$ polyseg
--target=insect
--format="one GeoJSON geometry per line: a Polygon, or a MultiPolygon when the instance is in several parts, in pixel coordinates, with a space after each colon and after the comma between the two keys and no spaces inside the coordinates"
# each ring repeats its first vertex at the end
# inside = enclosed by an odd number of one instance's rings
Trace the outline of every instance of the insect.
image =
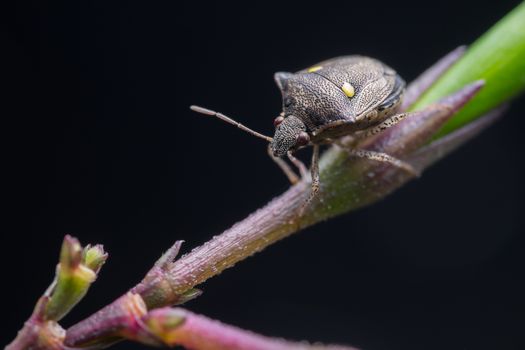
{"type": "Polygon", "coordinates": [[[281,72],[275,73],[274,78],[282,94],[283,108],[279,116],[274,119],[275,133],[273,138],[261,134],[237,122],[221,113],[196,106],[189,107],[194,111],[217,117],[251,134],[269,142],[268,152],[294,185],[300,179],[284,159],[285,155],[299,170],[302,177],[307,173],[305,165],[292,154],[298,150],[308,146],[314,147],[311,163],[311,191],[302,209],[314,199],[320,188],[319,169],[318,163],[320,146],[324,144],[337,144],[346,149],[350,155],[377,161],[387,162],[400,167],[411,173],[416,173],[410,165],[386,154],[360,149],[353,147],[357,140],[376,134],[394,125],[407,116],[406,113],[396,114],[405,90],[405,82],[394,70],[378,60],[369,57],[353,55],[340,57],[324,61],[313,66],[295,73],[281,72]],[[353,141],[349,144],[341,141],[344,136],[350,136],[353,141]]]}

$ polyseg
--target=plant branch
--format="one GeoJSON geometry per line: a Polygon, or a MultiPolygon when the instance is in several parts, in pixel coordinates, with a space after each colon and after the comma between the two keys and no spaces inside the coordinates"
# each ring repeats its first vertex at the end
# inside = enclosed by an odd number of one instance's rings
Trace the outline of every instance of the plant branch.
{"type": "MultiPolygon", "coordinates": [[[[84,252],[71,241],[64,245],[56,280],[40,300],[33,314],[13,343],[8,346],[9,350],[36,349],[63,349],[67,347],[80,347],[103,348],[123,338],[136,340],[155,345],[172,345],[179,344],[200,349],[266,349],[270,343],[274,349],[313,349],[308,346],[267,338],[216,322],[181,309],[153,309],[184,302],[201,294],[194,287],[275,242],[318,222],[370,204],[383,198],[413,178],[413,174],[391,164],[360,159],[351,159],[345,149],[333,145],[320,160],[321,186],[318,197],[300,214],[302,206],[309,194],[310,178],[304,178],[290,189],[228,230],[175,261],[181,242],[177,242],[154,266],[139,285],[111,304],[64,332],[57,323],[83,296],[105,259],[104,251],[84,252]],[[173,344],[166,341],[173,337],[173,344]]],[[[417,110],[412,115],[385,131],[362,141],[357,145],[361,149],[384,153],[412,163],[420,172],[483,130],[502,114],[504,108],[497,107],[525,90],[525,33],[520,29],[525,20],[525,3],[519,6],[476,42],[452,68],[448,69],[463,53],[461,48],[448,55],[409,86],[403,108],[417,110]],[[486,87],[481,95],[453,118],[457,111],[472,99],[485,83],[486,87]]]]}
{"type": "MultiPolygon", "coordinates": [[[[158,332],[164,334],[163,340],[168,346],[181,345],[188,349],[211,350],[265,350],[269,349],[276,350],[356,350],[355,348],[337,345],[325,345],[317,344],[313,345],[306,342],[293,342],[281,339],[273,338],[264,336],[213,320],[201,315],[196,314],[181,308],[165,308],[153,310],[144,320],[150,327],[157,322],[157,319],[163,319],[166,317],[175,317],[183,320],[179,326],[168,332],[162,329],[158,332]]],[[[156,327],[157,330],[162,327],[156,327]]]]}
{"type": "Polygon", "coordinates": [[[183,346],[188,349],[211,350],[262,350],[266,349],[279,350],[356,350],[350,347],[330,345],[314,345],[304,342],[293,342],[264,336],[216,321],[180,308],[165,307],[147,311],[145,304],[139,295],[130,292],[122,296],[108,308],[103,309],[98,312],[87,322],[80,327],[70,330],[68,336],[76,339],[78,344],[84,347],[91,347],[95,345],[106,347],[122,338],[155,346],[183,346]]]}
{"type": "MultiPolygon", "coordinates": [[[[525,4],[521,4],[473,45],[461,59],[463,48],[457,49],[428,70],[407,88],[407,97],[402,108],[419,110],[415,114],[382,133],[365,140],[358,146],[363,149],[386,153],[413,163],[421,171],[481,131],[502,114],[502,108],[486,113],[525,90],[525,54],[523,34],[516,33],[516,29],[525,21],[525,4]],[[484,108],[471,107],[468,111],[451,118],[467,102],[472,99],[482,84],[478,83],[466,85],[482,78],[488,87],[485,97],[490,103],[479,102],[484,108]],[[447,128],[440,133],[441,138],[431,142],[432,138],[446,124],[447,128]],[[504,55],[494,53],[494,49],[504,49],[504,55]],[[483,62],[482,69],[472,69],[479,62],[483,62]],[[506,81],[509,77],[520,82],[516,83],[506,81]],[[498,38],[503,44],[494,45],[498,38]],[[504,88],[499,87],[507,83],[511,84],[504,88]],[[423,111],[419,109],[422,105],[427,106],[423,111]],[[433,84],[439,78],[439,84],[433,84]]],[[[304,178],[296,185],[228,230],[175,261],[174,254],[167,253],[169,258],[163,259],[133,291],[141,295],[148,309],[157,308],[186,300],[186,292],[193,296],[199,293],[194,287],[273,243],[306,227],[327,219],[370,204],[383,198],[413,178],[412,174],[389,164],[350,158],[344,150],[334,146],[324,153],[320,161],[321,187],[317,200],[307,207],[302,216],[298,214],[309,192],[310,178],[304,178]]],[[[77,345],[75,337],[69,336],[89,322],[90,317],[69,329],[65,344],[71,346],[77,345]]]]}
{"type": "Polygon", "coordinates": [[[47,350],[62,350],[66,332],[58,323],[86,294],[90,286],[95,280],[98,272],[108,257],[101,245],[89,246],[82,248],[78,240],[66,234],[61,248],[60,257],[54,280],[37,303],[32,314],[14,340],[6,346],[6,350],[40,349],[47,350]]]}
{"type": "MultiPolygon", "coordinates": [[[[148,310],[184,301],[190,296],[198,295],[194,287],[227,268],[271,244],[307,226],[334,215],[334,207],[326,206],[326,202],[335,203],[333,200],[342,194],[354,193],[356,200],[336,208],[341,211],[346,211],[350,205],[356,208],[370,203],[383,197],[413,177],[413,175],[391,164],[358,160],[349,160],[345,150],[334,147],[327,152],[329,156],[334,157],[332,161],[341,161],[340,171],[325,179],[320,191],[320,200],[307,207],[303,216],[298,215],[309,192],[309,179],[305,179],[230,229],[175,261],[181,242],[177,242],[165,253],[148,273],[142,282],[131,290],[132,294],[141,296],[148,310]],[[349,176],[355,177],[353,181],[347,182],[349,176]],[[339,181],[346,181],[346,185],[340,185],[339,181]]],[[[441,100],[433,107],[417,112],[397,125],[363,142],[360,147],[370,150],[389,153],[395,156],[408,156],[425,145],[435,132],[483,86],[483,82],[476,82],[465,87],[456,93],[441,100]]],[[[113,322],[102,322],[115,314],[115,305],[121,303],[119,299],[87,319],[71,327],[66,334],[65,345],[70,346],[88,346],[92,348],[107,346],[107,332],[116,329],[113,322]],[[105,323],[112,326],[106,330],[105,323]]],[[[112,341],[122,333],[110,333],[112,341]]],[[[429,154],[428,158],[433,159],[434,154],[429,154]]]]}
{"type": "MultiPolygon", "coordinates": [[[[173,291],[178,294],[183,293],[227,268],[272,244],[308,226],[338,214],[364,206],[382,198],[406,182],[413,178],[413,174],[390,164],[353,159],[349,159],[344,150],[334,147],[325,154],[321,163],[321,178],[323,179],[318,200],[306,208],[303,216],[298,215],[309,193],[310,179],[304,179],[268,204],[220,235],[177,260],[168,269],[166,277],[173,291]]],[[[365,140],[361,146],[365,149],[387,153],[401,158],[407,157],[426,143],[439,128],[465,103],[481,88],[481,83],[475,83],[466,87],[450,97],[441,101],[441,105],[446,105],[451,109],[444,113],[437,109],[418,113],[372,139],[365,140]]],[[[427,166],[437,159],[434,154],[427,154],[427,166]]],[[[156,307],[160,305],[145,298],[148,307],[156,307]]]]}

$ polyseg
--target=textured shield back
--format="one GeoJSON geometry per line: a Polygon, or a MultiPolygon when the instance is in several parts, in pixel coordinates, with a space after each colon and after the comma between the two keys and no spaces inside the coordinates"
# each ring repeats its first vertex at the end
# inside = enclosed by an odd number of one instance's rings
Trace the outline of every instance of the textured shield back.
{"type": "Polygon", "coordinates": [[[400,93],[399,82],[403,82],[397,75],[395,71],[377,60],[362,56],[344,56],[321,62],[308,69],[303,70],[293,74],[277,74],[276,79],[283,95],[283,109],[286,115],[292,114],[302,119],[310,131],[314,131],[319,127],[337,120],[345,120],[353,122],[363,119],[367,112],[376,109],[385,101],[397,97],[400,93]],[[349,97],[342,89],[344,83],[348,83],[354,88],[354,95],[349,97]]]}

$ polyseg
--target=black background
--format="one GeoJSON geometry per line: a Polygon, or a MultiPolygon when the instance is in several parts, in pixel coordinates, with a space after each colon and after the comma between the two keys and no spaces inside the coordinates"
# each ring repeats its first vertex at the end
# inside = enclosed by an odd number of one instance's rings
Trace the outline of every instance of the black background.
{"type": "MultiPolygon", "coordinates": [[[[70,232],[84,243],[103,243],[111,257],[85,300],[62,323],[69,326],[116,298],[138,282],[158,256],[177,239],[186,239],[185,252],[221,232],[287,188],[287,180],[266,155],[264,143],[220,122],[192,114],[187,107],[193,103],[217,109],[268,135],[273,131],[272,120],[280,111],[281,100],[271,75],[278,70],[295,71],[332,56],[359,53],[379,58],[394,67],[408,81],[456,46],[471,42],[520,2],[516,1],[358,1],[205,3],[172,1],[110,1],[19,2],[7,9],[1,39],[4,54],[3,95],[3,165],[2,274],[2,345],[12,339],[32,310],[34,302],[51,281],[63,235],[70,232]]],[[[381,203],[318,225],[281,242],[202,285],[204,295],[185,306],[191,310],[267,335],[353,345],[368,349],[522,349],[525,342],[525,247],[523,139],[524,98],[515,103],[502,121],[381,203]]],[[[145,348],[124,342],[115,348],[145,348]]]]}

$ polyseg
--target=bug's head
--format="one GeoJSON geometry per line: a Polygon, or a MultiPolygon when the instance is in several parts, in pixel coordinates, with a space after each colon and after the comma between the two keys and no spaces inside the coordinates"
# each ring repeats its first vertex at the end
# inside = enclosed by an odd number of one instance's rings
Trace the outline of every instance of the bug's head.
{"type": "Polygon", "coordinates": [[[285,156],[288,151],[294,151],[310,143],[310,138],[306,130],[305,124],[298,118],[292,115],[287,116],[285,117],[281,115],[274,120],[274,124],[276,128],[273,139],[269,145],[274,156],[281,157],[285,156]]]}

